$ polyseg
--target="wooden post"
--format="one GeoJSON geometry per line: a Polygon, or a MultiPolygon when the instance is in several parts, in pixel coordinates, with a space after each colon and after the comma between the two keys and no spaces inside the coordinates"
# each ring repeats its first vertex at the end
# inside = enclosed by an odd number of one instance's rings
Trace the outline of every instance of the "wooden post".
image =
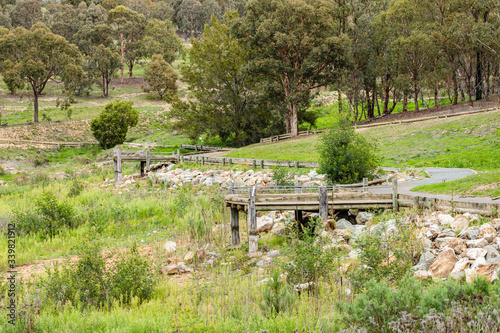
{"type": "Polygon", "coordinates": [[[429,198],[430,202],[429,205],[429,209],[431,212],[435,211],[435,207],[436,199],[434,198],[429,198]]]}
{"type": "Polygon", "coordinates": [[[258,251],[257,231],[256,210],[255,202],[256,198],[256,190],[255,186],[248,189],[249,197],[248,216],[249,238],[249,253],[253,253],[258,251]]]}
{"type": "Polygon", "coordinates": [[[368,192],[368,178],[363,178],[363,192],[368,192]]]}
{"type": "Polygon", "coordinates": [[[263,169],[264,167],[264,160],[260,160],[260,168],[263,169]]]}
{"type": "Polygon", "coordinates": [[[146,152],[146,171],[149,171],[150,167],[150,152],[148,149],[146,152]]]}
{"type": "Polygon", "coordinates": [[[205,164],[205,158],[203,155],[201,158],[201,165],[204,166],[205,164]]]}
{"type": "Polygon", "coordinates": [[[256,160],[252,160],[252,168],[255,169],[256,167],[256,160]]]}
{"type": "Polygon", "coordinates": [[[178,164],[180,161],[180,149],[177,149],[177,160],[176,158],[178,164]]]}
{"type": "Polygon", "coordinates": [[[140,161],[140,175],[141,179],[143,177],[145,177],[145,171],[146,161],[140,161]]]}
{"type": "MultiPolygon", "coordinates": [[[[231,234],[232,246],[239,246],[240,244],[239,222],[239,212],[237,208],[232,206],[231,205],[230,212],[230,218],[231,234]]],[[[231,182],[229,190],[229,194],[235,194],[234,183],[235,182],[231,182]]]]}
{"type": "Polygon", "coordinates": [[[222,158],[223,166],[227,165],[226,164],[226,158],[224,157],[222,158]]]}
{"type": "Polygon", "coordinates": [[[233,164],[232,159],[231,157],[229,160],[229,165],[232,165],[233,164]]]}
{"type": "Polygon", "coordinates": [[[116,159],[115,166],[115,182],[121,182],[123,178],[122,173],[122,156],[121,147],[120,149],[119,147],[114,149],[114,154],[116,159]]]}
{"type": "Polygon", "coordinates": [[[392,199],[393,209],[394,211],[398,211],[398,189],[397,180],[398,179],[394,178],[392,180],[392,199]]]}
{"type": "Polygon", "coordinates": [[[295,168],[299,168],[299,163],[297,160],[295,163],[295,168]]]}
{"type": "MultiPolygon", "coordinates": [[[[302,225],[303,223],[303,214],[302,210],[295,210],[295,219],[298,223],[302,225]]],[[[302,186],[298,185],[296,186],[295,187],[295,193],[302,193],[302,186]]]]}
{"type": "Polygon", "coordinates": [[[414,196],[413,199],[413,206],[415,209],[419,209],[419,198],[418,196],[414,196]]]}
{"type": "Polygon", "coordinates": [[[319,214],[323,221],[326,221],[328,218],[328,203],[327,190],[325,186],[320,186],[319,189],[319,214]]]}
{"type": "Polygon", "coordinates": [[[290,161],[287,161],[287,167],[290,168],[291,166],[291,165],[290,161]]]}

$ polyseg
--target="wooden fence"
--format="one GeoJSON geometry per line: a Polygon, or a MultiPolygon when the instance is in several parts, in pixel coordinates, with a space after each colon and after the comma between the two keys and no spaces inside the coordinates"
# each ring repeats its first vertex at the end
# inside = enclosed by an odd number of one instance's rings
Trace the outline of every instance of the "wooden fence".
{"type": "MultiPolygon", "coordinates": [[[[362,128],[366,128],[408,123],[418,122],[422,121],[438,119],[444,119],[448,118],[474,114],[499,111],[500,109],[499,107],[485,109],[451,114],[446,114],[434,116],[425,117],[410,119],[376,123],[371,124],[359,125],[353,125],[357,129],[362,128]]],[[[290,134],[284,134],[261,139],[259,143],[269,143],[276,142],[294,137],[290,134]]],[[[306,136],[323,133],[327,129],[316,129],[318,130],[303,131],[299,132],[297,137],[306,136]]]]}

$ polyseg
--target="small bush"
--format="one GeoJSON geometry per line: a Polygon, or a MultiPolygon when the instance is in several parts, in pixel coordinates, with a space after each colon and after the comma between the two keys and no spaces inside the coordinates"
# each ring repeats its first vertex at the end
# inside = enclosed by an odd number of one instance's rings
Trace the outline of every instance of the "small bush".
{"type": "Polygon", "coordinates": [[[112,294],[113,298],[121,300],[124,304],[129,304],[134,296],[138,297],[140,302],[150,299],[152,296],[156,282],[149,263],[141,257],[135,243],[134,244],[128,253],[123,255],[118,261],[110,280],[110,286],[112,290],[112,294]]]}
{"type": "Polygon", "coordinates": [[[5,171],[3,167],[0,165],[0,176],[1,176],[5,175],[5,171]]]}
{"type": "Polygon", "coordinates": [[[56,302],[64,303],[69,301],[76,306],[82,309],[90,307],[96,308],[111,304],[114,299],[124,304],[130,304],[133,297],[138,297],[140,302],[147,300],[152,297],[156,282],[149,263],[140,256],[135,243],[129,252],[118,255],[117,262],[113,268],[106,268],[106,261],[102,254],[101,246],[93,242],[86,242],[82,247],[82,252],[75,266],[67,263],[60,269],[56,266],[52,269],[47,270],[47,276],[42,282],[46,297],[56,302]]]}
{"type": "Polygon", "coordinates": [[[295,301],[295,295],[291,289],[281,277],[279,270],[274,270],[271,277],[268,280],[265,286],[262,294],[263,296],[263,303],[261,304],[261,308],[264,314],[268,315],[269,314],[275,315],[281,312],[288,311],[292,306],[295,301]]]}
{"type": "Polygon", "coordinates": [[[370,177],[378,164],[378,159],[375,153],[377,149],[376,145],[372,142],[368,141],[360,135],[355,132],[349,120],[343,119],[336,125],[331,128],[321,136],[318,147],[320,168],[318,172],[325,174],[330,182],[335,183],[353,183],[361,181],[365,177],[370,177]]]}
{"type": "Polygon", "coordinates": [[[93,135],[99,143],[104,149],[109,149],[124,142],[129,128],[137,125],[139,117],[139,112],[132,108],[133,102],[131,101],[126,101],[116,100],[104,106],[105,108],[98,117],[91,121],[91,128],[93,135]]]}
{"type": "Polygon", "coordinates": [[[277,166],[273,168],[273,175],[272,180],[274,180],[275,181],[277,186],[293,186],[294,184],[294,180],[293,173],[289,171],[288,167],[282,166],[277,166]]]}
{"type": "Polygon", "coordinates": [[[56,197],[51,192],[44,192],[39,199],[36,200],[35,205],[35,209],[32,211],[25,212],[14,210],[13,216],[13,220],[16,224],[19,232],[22,234],[39,233],[44,237],[48,236],[52,239],[63,227],[72,228],[78,226],[78,221],[75,216],[72,206],[65,202],[59,203],[56,197]]]}
{"type": "Polygon", "coordinates": [[[70,187],[69,194],[68,192],[68,197],[75,197],[81,194],[84,189],[84,186],[82,182],[77,179],[74,179],[70,187]]]}
{"type": "Polygon", "coordinates": [[[380,281],[384,280],[388,283],[396,283],[404,277],[412,266],[416,264],[416,254],[421,253],[422,245],[418,238],[418,230],[413,223],[395,220],[392,220],[393,223],[379,223],[373,232],[361,234],[356,240],[354,247],[358,252],[359,265],[355,267],[350,276],[355,288],[360,289],[364,287],[364,283],[370,280],[380,281]]]}
{"type": "Polygon", "coordinates": [[[316,237],[314,230],[319,222],[311,222],[309,227],[306,227],[300,235],[297,229],[289,234],[293,239],[285,251],[288,256],[289,261],[283,264],[283,268],[287,275],[287,281],[294,285],[303,284],[309,284],[307,291],[315,293],[317,290],[320,278],[328,276],[334,269],[338,262],[339,253],[337,249],[329,247],[328,241],[320,237],[316,237]]]}

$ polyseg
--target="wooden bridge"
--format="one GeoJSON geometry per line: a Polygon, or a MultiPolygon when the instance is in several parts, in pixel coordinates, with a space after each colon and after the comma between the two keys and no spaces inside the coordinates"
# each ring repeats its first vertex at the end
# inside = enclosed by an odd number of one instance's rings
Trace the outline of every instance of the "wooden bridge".
{"type": "Polygon", "coordinates": [[[254,252],[258,251],[257,238],[257,230],[256,211],[265,211],[295,210],[295,220],[303,224],[303,212],[317,212],[324,221],[329,219],[329,212],[353,209],[389,209],[398,210],[398,202],[397,181],[393,178],[392,194],[371,194],[365,187],[362,192],[339,192],[337,187],[328,187],[324,186],[316,187],[238,187],[230,186],[229,194],[224,197],[225,205],[230,208],[230,218],[232,246],[240,246],[239,212],[245,212],[248,217],[249,251],[254,252]]]}

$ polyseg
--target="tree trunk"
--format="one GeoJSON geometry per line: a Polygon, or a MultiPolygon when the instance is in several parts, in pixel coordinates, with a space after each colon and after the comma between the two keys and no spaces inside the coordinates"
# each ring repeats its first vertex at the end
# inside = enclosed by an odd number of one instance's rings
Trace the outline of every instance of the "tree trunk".
{"type": "Polygon", "coordinates": [[[415,92],[414,90],[414,99],[415,107],[415,111],[419,111],[418,95],[420,91],[419,90],[417,85],[415,82],[414,88],[415,92]]]}
{"type": "Polygon", "coordinates": [[[106,80],[104,74],[102,77],[102,82],[103,96],[105,97],[107,96],[106,89],[106,80]]]}
{"type": "Polygon", "coordinates": [[[297,105],[293,104],[294,103],[289,103],[288,108],[289,108],[290,120],[290,132],[293,138],[294,137],[298,135],[298,110],[297,105]]]}
{"type": "Polygon", "coordinates": [[[403,93],[403,112],[407,112],[408,110],[408,92],[405,90],[403,93]]]}
{"type": "Polygon", "coordinates": [[[384,86],[384,101],[383,114],[388,114],[388,107],[390,95],[390,88],[388,84],[387,83],[387,79],[385,79],[384,86]]]}
{"type": "Polygon", "coordinates": [[[122,85],[123,83],[124,74],[125,58],[124,56],[125,52],[125,47],[123,38],[123,34],[120,34],[121,46],[121,63],[122,65],[120,73],[120,81],[122,85]]]}
{"type": "Polygon", "coordinates": [[[493,75],[492,90],[492,95],[494,95],[499,92],[498,91],[496,88],[497,86],[497,82],[499,74],[499,68],[500,66],[496,65],[494,71],[493,75]]]}
{"type": "Polygon", "coordinates": [[[434,94],[435,108],[438,108],[439,106],[439,92],[438,85],[437,82],[434,90],[434,94]]]}
{"type": "Polygon", "coordinates": [[[454,64],[452,67],[452,76],[453,86],[454,98],[452,103],[453,105],[457,105],[458,103],[458,82],[456,70],[454,64]]]}
{"type": "Polygon", "coordinates": [[[471,83],[472,79],[470,78],[468,78],[466,83],[467,87],[466,87],[468,98],[469,96],[469,102],[470,106],[473,106],[473,101],[472,94],[471,83]]]}
{"type": "Polygon", "coordinates": [[[489,60],[488,62],[486,76],[486,89],[485,98],[488,102],[490,96],[491,90],[490,82],[491,68],[489,60]]]}
{"type": "Polygon", "coordinates": [[[34,123],[38,123],[39,121],[39,114],[38,116],[39,111],[38,98],[38,94],[35,90],[34,92],[34,123]]]}
{"type": "Polygon", "coordinates": [[[475,81],[476,79],[476,84],[475,95],[476,101],[481,100],[483,97],[484,85],[483,87],[482,60],[482,53],[481,51],[477,51],[476,56],[476,76],[475,81]]]}
{"type": "Polygon", "coordinates": [[[133,72],[134,61],[132,60],[130,60],[129,63],[129,77],[132,78],[133,72]]]}

